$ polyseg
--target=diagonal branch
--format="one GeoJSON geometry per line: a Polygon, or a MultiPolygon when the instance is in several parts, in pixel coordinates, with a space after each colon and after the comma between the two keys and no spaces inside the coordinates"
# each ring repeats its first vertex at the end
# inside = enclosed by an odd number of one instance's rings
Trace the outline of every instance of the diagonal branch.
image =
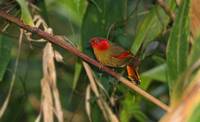
{"type": "Polygon", "coordinates": [[[1,10],[0,11],[0,17],[6,20],[19,26],[19,27],[24,29],[32,33],[36,34],[42,38],[49,41],[50,42],[61,47],[62,48],[79,57],[89,63],[99,68],[105,72],[111,75],[120,81],[126,86],[135,91],[147,99],[161,108],[166,111],[169,111],[169,107],[156,98],[149,94],[139,87],[119,74],[113,71],[109,68],[104,66],[95,60],[91,58],[77,49],[73,47],[69,44],[60,38],[52,34],[50,34],[39,29],[40,28],[32,27],[23,23],[22,21],[15,17],[10,15],[5,12],[1,10]]]}

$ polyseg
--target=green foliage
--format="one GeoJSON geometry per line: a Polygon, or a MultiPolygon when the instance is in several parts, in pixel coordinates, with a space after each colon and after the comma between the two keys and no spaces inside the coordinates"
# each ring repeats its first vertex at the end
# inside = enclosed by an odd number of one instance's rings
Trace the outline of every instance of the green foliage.
{"type": "Polygon", "coordinates": [[[121,122],[130,122],[133,117],[139,122],[145,122],[149,119],[148,118],[141,110],[140,105],[139,107],[139,102],[137,102],[135,98],[132,94],[128,93],[125,93],[125,98],[126,99],[122,100],[122,107],[120,113],[120,118],[121,122]]]}
{"type": "Polygon", "coordinates": [[[76,87],[80,76],[82,70],[82,66],[81,62],[76,61],[75,67],[75,71],[74,76],[72,89],[75,90],[76,87]]]}
{"type": "Polygon", "coordinates": [[[0,36],[0,63],[1,61],[0,66],[0,81],[2,81],[4,74],[7,68],[7,66],[10,60],[11,56],[12,43],[11,39],[5,36],[1,35],[0,36]]]}
{"type": "MultiPolygon", "coordinates": [[[[137,32],[132,45],[131,50],[135,55],[143,43],[146,44],[151,41],[152,41],[161,34],[161,32],[165,30],[167,25],[169,22],[169,18],[163,10],[163,9],[158,6],[160,5],[155,5],[157,6],[154,6],[141,22],[141,23],[138,24],[137,32]]],[[[169,4],[168,4],[172,11],[174,10],[176,4],[174,0],[167,0],[169,4]]]]}
{"type": "Polygon", "coordinates": [[[102,114],[100,110],[97,105],[98,104],[93,103],[91,104],[92,108],[92,110],[91,108],[92,112],[91,115],[92,113],[91,117],[92,115],[92,120],[95,122],[100,122],[105,121],[103,118],[102,114]]]}
{"type": "Polygon", "coordinates": [[[200,103],[199,105],[195,107],[195,111],[194,109],[190,117],[189,118],[188,122],[199,122],[200,114],[200,103]]]}
{"type": "MultiPolygon", "coordinates": [[[[141,80],[139,87],[147,91],[151,94],[158,96],[161,101],[177,101],[181,102],[180,98],[190,83],[191,79],[195,76],[198,66],[193,69],[194,63],[198,63],[200,56],[200,37],[194,40],[189,51],[189,14],[190,0],[182,0],[181,6],[176,6],[175,0],[165,0],[171,11],[176,12],[176,18],[172,25],[167,14],[158,4],[151,1],[111,0],[45,0],[40,1],[41,7],[36,0],[34,5],[40,9],[40,11],[34,9],[30,5],[27,0],[17,0],[21,13],[21,18],[26,24],[33,25],[32,15],[41,14],[50,27],[52,28],[55,35],[65,34],[76,47],[90,56],[93,55],[89,42],[90,39],[97,36],[107,38],[111,41],[127,49],[141,57],[141,64],[139,68],[141,80]],[[168,98],[168,89],[162,93],[157,88],[158,84],[166,88],[168,82],[170,93],[168,98]],[[153,47],[149,46],[152,42],[153,47]],[[146,12],[147,10],[147,14],[140,14],[146,12]]],[[[16,91],[11,99],[11,103],[4,120],[13,122],[15,118],[20,119],[23,114],[27,117],[24,121],[34,121],[38,112],[37,108],[30,103],[30,97],[33,96],[39,99],[41,95],[40,86],[40,81],[42,77],[42,52],[43,44],[35,43],[31,43],[23,41],[19,63],[19,67],[16,78],[16,85],[14,90],[16,91]],[[20,98],[23,98],[23,102],[17,107],[20,98]],[[14,118],[9,118],[13,114],[14,118]]],[[[153,120],[158,121],[162,114],[156,114],[164,112],[153,105],[149,106],[149,101],[144,99],[135,92],[131,91],[125,87],[115,79],[110,76],[99,69],[92,67],[102,89],[97,89],[107,95],[102,95],[110,106],[113,112],[118,116],[120,121],[124,122],[135,121],[144,122],[153,120]],[[116,106],[111,106],[110,99],[111,95],[116,102],[116,106]]],[[[88,84],[88,79],[82,67],[82,63],[80,59],[55,46],[64,58],[64,63],[56,63],[57,81],[63,108],[67,112],[66,116],[73,122],[73,116],[77,116],[88,122],[87,116],[85,116],[85,106],[83,105],[85,94],[85,89],[88,84]]],[[[0,80],[10,81],[10,77],[12,73],[13,65],[13,61],[16,57],[15,52],[18,44],[12,42],[17,39],[5,37],[2,32],[0,39],[0,80]],[[11,50],[15,53],[11,55],[11,50]]],[[[97,103],[97,99],[92,93],[90,102],[92,114],[92,120],[95,122],[105,121],[103,114],[97,103]]],[[[0,82],[0,96],[4,97],[10,82],[0,82]]],[[[199,117],[199,105],[190,117],[190,121],[197,121],[199,117]]],[[[124,69],[112,69],[127,77],[124,69]]],[[[18,36],[18,32],[7,31],[5,33],[18,36]]]]}
{"type": "Polygon", "coordinates": [[[161,64],[163,65],[160,65],[145,72],[141,74],[141,77],[146,78],[148,78],[152,80],[152,79],[155,80],[166,82],[166,64],[161,64]]]}
{"type": "Polygon", "coordinates": [[[86,0],[60,0],[56,1],[53,2],[56,2],[52,4],[54,5],[51,7],[56,7],[56,11],[61,14],[65,16],[67,16],[67,18],[68,18],[77,25],[80,26],[82,22],[83,17],[85,12],[86,6],[87,8],[87,4],[86,0]],[[58,4],[58,6],[55,6],[54,4],[58,4]]]}
{"type": "Polygon", "coordinates": [[[21,17],[24,22],[25,23],[31,25],[33,25],[33,21],[30,13],[28,8],[28,4],[26,0],[17,0],[17,1],[19,4],[21,8],[21,17]]]}
{"type": "Polygon", "coordinates": [[[188,62],[189,66],[190,66],[196,62],[198,59],[199,61],[200,55],[199,51],[200,53],[200,35],[195,41],[194,39],[194,44],[192,46],[191,52],[188,58],[188,62]]]}
{"type": "MultiPolygon", "coordinates": [[[[175,87],[177,83],[176,82],[177,78],[183,73],[187,66],[188,49],[189,43],[188,38],[189,40],[189,15],[188,17],[189,11],[189,0],[184,0],[181,5],[176,17],[176,19],[173,26],[171,31],[170,34],[167,46],[167,66],[168,82],[170,90],[170,93],[172,93],[174,89],[174,85],[175,87]]],[[[180,93],[182,92],[180,89],[176,91],[180,93]]],[[[177,84],[181,85],[179,83],[177,84]]],[[[182,82],[181,84],[183,84],[182,82]]],[[[180,87],[182,86],[178,86],[180,87]]],[[[177,92],[176,94],[178,94],[177,92]]]]}
{"type": "Polygon", "coordinates": [[[123,21],[125,14],[126,1],[120,0],[116,0],[114,1],[115,5],[113,5],[113,0],[100,0],[96,1],[94,0],[92,1],[91,1],[87,8],[86,12],[84,16],[82,27],[82,34],[83,48],[87,53],[91,53],[91,50],[88,51],[89,45],[89,40],[93,37],[97,36],[104,37],[106,38],[110,27],[111,27],[111,25],[121,21],[123,21]]]}

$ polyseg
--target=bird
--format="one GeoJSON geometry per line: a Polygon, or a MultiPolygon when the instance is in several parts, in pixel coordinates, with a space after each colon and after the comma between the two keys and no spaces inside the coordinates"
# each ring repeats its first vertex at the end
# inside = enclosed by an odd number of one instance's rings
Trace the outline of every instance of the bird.
{"type": "Polygon", "coordinates": [[[136,85],[139,85],[141,81],[137,69],[138,71],[138,66],[140,63],[139,59],[130,52],[132,51],[126,50],[123,48],[122,47],[110,42],[108,39],[100,37],[94,37],[90,39],[90,44],[93,50],[95,56],[98,61],[102,64],[106,66],[112,67],[115,68],[121,68],[125,67],[128,75],[128,78],[136,83],[136,85]]]}

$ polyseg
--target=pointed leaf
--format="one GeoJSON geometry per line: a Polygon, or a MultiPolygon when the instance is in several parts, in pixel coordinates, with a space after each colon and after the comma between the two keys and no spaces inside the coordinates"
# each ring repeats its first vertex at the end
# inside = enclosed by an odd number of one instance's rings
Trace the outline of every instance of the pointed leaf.
{"type": "Polygon", "coordinates": [[[3,77],[6,70],[6,68],[8,64],[11,57],[11,53],[12,43],[10,39],[11,38],[6,37],[2,35],[0,35],[0,81],[1,81],[3,77]]]}
{"type": "MultiPolygon", "coordinates": [[[[183,0],[178,11],[175,22],[173,25],[169,38],[167,46],[167,74],[170,91],[170,94],[173,90],[175,89],[173,89],[176,83],[177,78],[183,73],[187,66],[188,45],[189,30],[189,26],[188,22],[189,18],[188,14],[189,12],[189,0],[183,0]]],[[[178,91],[181,92],[181,90],[178,91]]],[[[184,84],[183,82],[182,85],[184,84]]]]}
{"type": "Polygon", "coordinates": [[[126,98],[122,101],[122,108],[120,112],[120,121],[123,122],[129,122],[131,119],[132,118],[134,117],[138,122],[145,122],[149,119],[148,118],[141,110],[140,105],[138,102],[136,102],[132,94],[128,93],[126,93],[124,97],[126,98]]]}
{"type": "Polygon", "coordinates": [[[34,25],[33,22],[31,15],[28,8],[28,1],[22,0],[17,0],[17,1],[19,4],[21,8],[21,17],[24,22],[25,23],[29,25],[34,25]]]}
{"type": "Polygon", "coordinates": [[[77,61],[75,65],[75,70],[73,82],[73,88],[72,86],[73,91],[74,91],[76,87],[81,73],[82,69],[82,64],[81,63],[77,61]]]}
{"type": "Polygon", "coordinates": [[[54,6],[50,6],[53,7],[54,7],[55,10],[59,13],[65,16],[71,21],[75,24],[79,26],[82,24],[83,17],[87,6],[87,1],[83,0],[60,0],[56,1],[53,1],[56,3],[52,3],[56,5],[54,6]],[[56,6],[56,10],[55,8],[56,6]]]}
{"type": "MultiPolygon", "coordinates": [[[[151,41],[157,37],[166,27],[169,22],[169,18],[163,10],[158,4],[157,6],[153,7],[141,23],[139,23],[138,29],[136,33],[136,38],[135,36],[134,41],[132,45],[131,50],[135,55],[141,46],[145,41],[146,43],[151,41]]],[[[168,4],[172,11],[173,10],[174,10],[176,4],[174,0],[168,0],[168,4]]]]}
{"type": "Polygon", "coordinates": [[[200,35],[194,42],[194,43],[191,50],[190,56],[188,57],[188,61],[190,66],[197,61],[200,57],[200,35]]]}
{"type": "Polygon", "coordinates": [[[141,77],[145,78],[149,78],[149,79],[161,81],[165,82],[166,80],[166,64],[161,64],[163,65],[160,65],[145,72],[141,74],[141,77]]]}
{"type": "Polygon", "coordinates": [[[198,118],[200,114],[196,112],[199,112],[200,98],[200,93],[199,95],[200,87],[200,70],[198,70],[196,74],[195,74],[193,78],[192,75],[189,77],[192,77],[191,83],[188,87],[184,89],[182,96],[177,96],[179,100],[180,101],[176,101],[176,103],[173,102],[171,106],[170,112],[167,113],[161,120],[161,122],[175,122],[173,121],[180,122],[191,122],[197,120],[199,120],[199,118],[198,118]],[[192,121],[189,121],[190,120],[192,121]]]}

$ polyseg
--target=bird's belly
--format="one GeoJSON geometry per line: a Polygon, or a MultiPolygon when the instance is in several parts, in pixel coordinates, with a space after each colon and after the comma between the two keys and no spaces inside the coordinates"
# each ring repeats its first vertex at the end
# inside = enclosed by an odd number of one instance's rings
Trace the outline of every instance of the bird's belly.
{"type": "Polygon", "coordinates": [[[100,53],[100,52],[97,54],[95,54],[98,61],[102,64],[106,66],[115,67],[121,67],[125,66],[125,64],[123,60],[118,59],[114,58],[110,55],[106,53],[100,53]]]}

